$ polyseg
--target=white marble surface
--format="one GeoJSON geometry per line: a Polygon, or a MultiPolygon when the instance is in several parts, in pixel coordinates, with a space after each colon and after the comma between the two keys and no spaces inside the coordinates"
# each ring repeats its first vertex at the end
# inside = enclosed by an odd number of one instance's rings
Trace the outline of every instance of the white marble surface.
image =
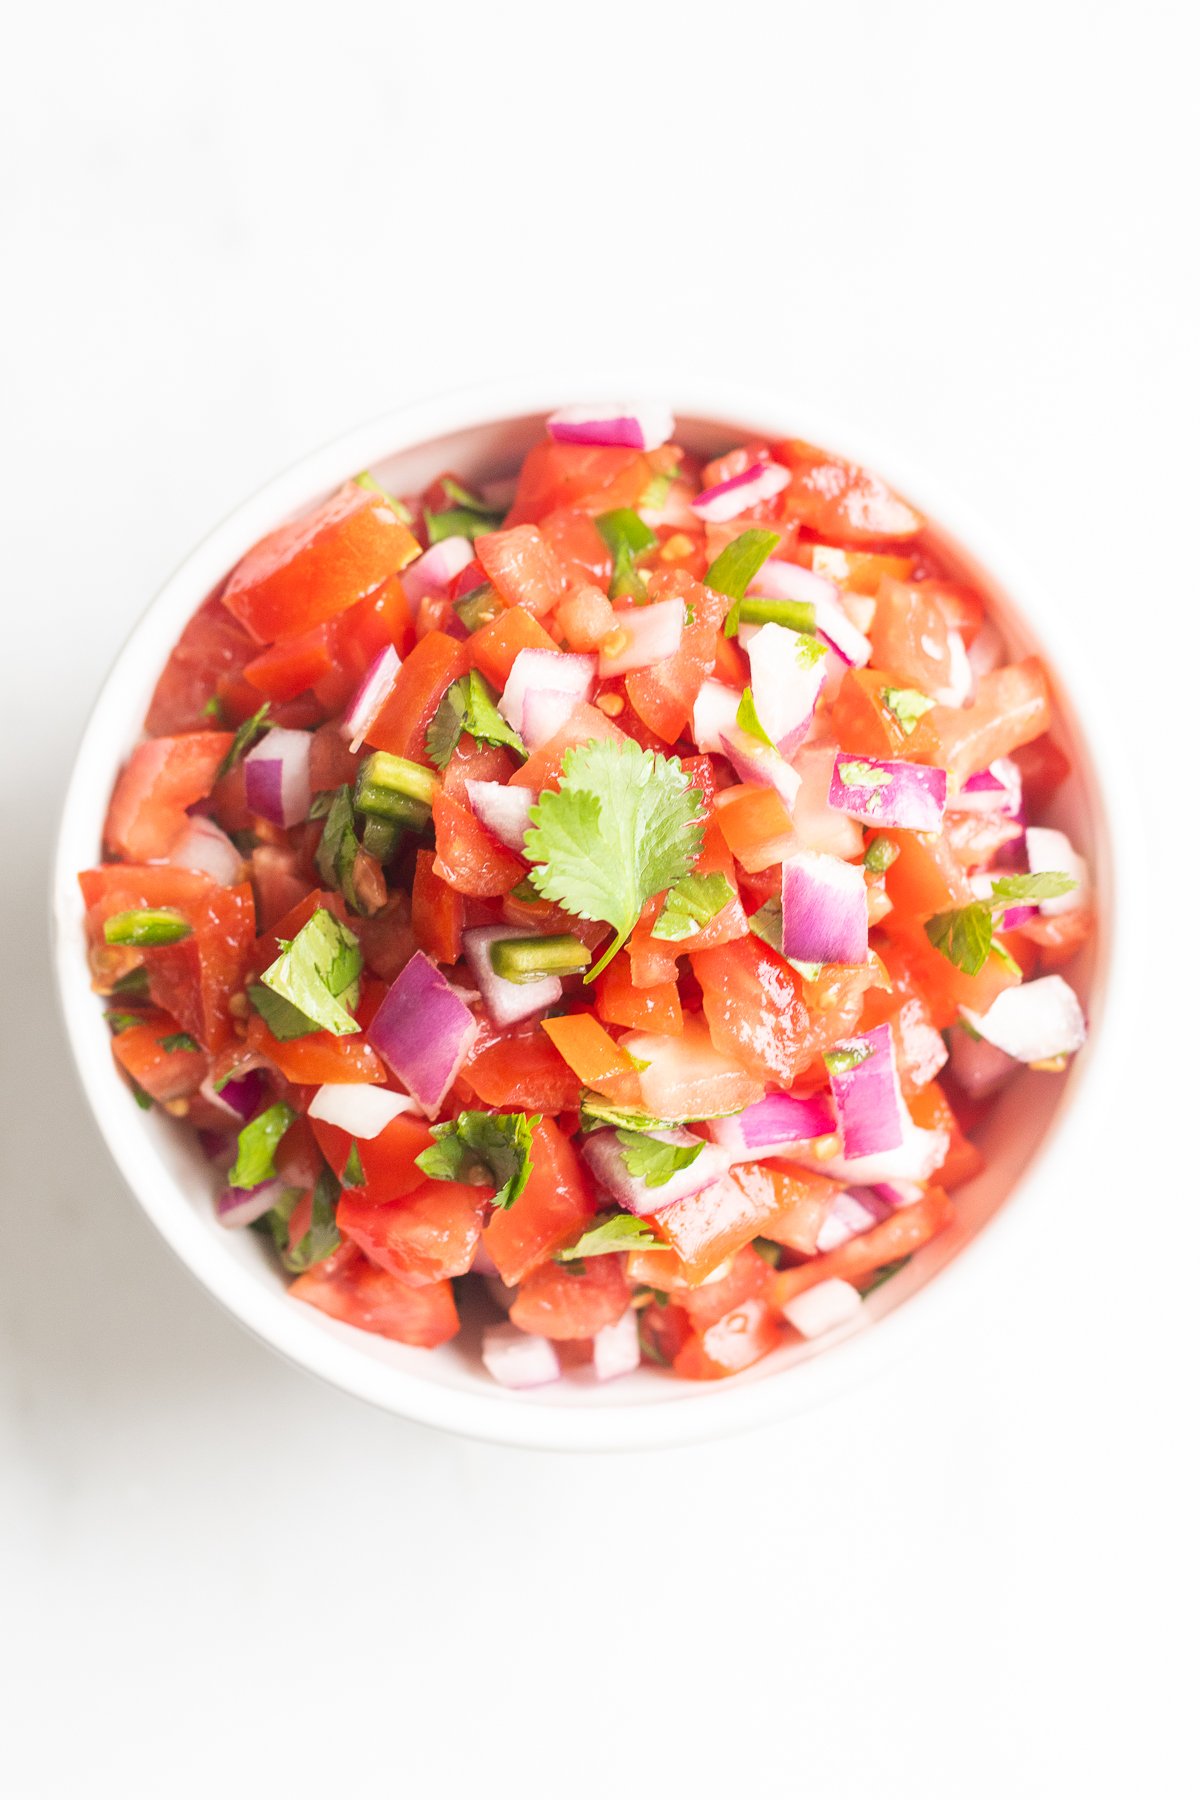
{"type": "Polygon", "coordinates": [[[1188,1654],[1197,1602],[1195,1015],[1194,845],[1196,328],[1194,14],[1180,4],[891,5],[604,8],[84,4],[69,0],[10,20],[0,90],[3,382],[4,1210],[0,1280],[0,1787],[7,1799],[498,1790],[582,1798],[673,1786],[695,1797],[772,1789],[820,1796],[1186,1793],[1195,1777],[1188,1654]],[[167,1257],[109,1167],[67,1069],[46,977],[44,879],[52,816],[84,709],[124,632],[181,553],[241,495],[303,449],[412,392],[576,357],[582,346],[607,362],[666,355],[806,398],[848,409],[953,478],[1044,573],[1091,659],[1146,796],[1142,840],[1122,846],[1150,877],[1140,1026],[1093,1096],[1094,1146],[1017,1264],[946,1334],[877,1384],[809,1417],[739,1441],[655,1456],[577,1460],[494,1450],[407,1428],[313,1385],[243,1336],[167,1257]]]}

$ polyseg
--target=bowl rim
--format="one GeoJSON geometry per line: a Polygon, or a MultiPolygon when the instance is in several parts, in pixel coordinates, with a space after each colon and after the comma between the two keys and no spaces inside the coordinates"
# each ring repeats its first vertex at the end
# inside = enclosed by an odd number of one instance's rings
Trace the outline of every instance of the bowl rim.
{"type": "Polygon", "coordinates": [[[655,376],[639,382],[627,372],[610,376],[549,375],[477,385],[409,402],[353,428],[297,460],[242,501],[191,550],[142,611],[103,680],[78,742],[62,806],[52,857],[50,922],[57,998],[75,1069],[106,1147],[144,1213],[198,1282],[253,1335],[305,1371],[409,1421],[512,1447],[573,1450],[644,1449],[686,1443],[753,1427],[821,1404],[896,1360],[930,1329],[938,1308],[963,1302],[983,1263],[999,1266],[1033,1211],[1033,1195],[1066,1169],[1080,1121],[1080,1089],[1092,1087],[1096,1064],[1111,1041],[1126,959],[1116,953],[1131,935],[1133,857],[1116,866],[1112,839],[1129,840],[1133,798],[1100,716],[1085,648],[1070,644],[1071,683],[1062,680],[1068,646],[1052,609],[1038,601],[1039,588],[971,507],[887,444],[797,399],[788,388],[773,398],[736,383],[655,376]],[[354,1345],[312,1329],[313,1323],[256,1283],[199,1228],[185,1197],[148,1137],[108,1109],[102,1078],[112,1070],[102,1041],[76,1026],[96,1004],[80,947],[71,890],[99,840],[99,821],[86,811],[85,775],[93,756],[111,764],[113,739],[129,725],[118,695],[142,679],[156,647],[153,624],[190,594],[193,610],[256,538],[354,471],[452,433],[549,412],[580,391],[601,403],[621,402],[632,392],[665,400],[677,415],[780,438],[798,434],[878,471],[972,555],[1013,604],[1047,662],[1087,757],[1088,812],[1096,840],[1096,885],[1108,904],[1101,917],[1089,1009],[1097,1025],[1067,1078],[1069,1085],[1023,1170],[990,1219],[959,1247],[951,1262],[885,1315],[812,1358],[748,1383],[688,1384],[686,1394],[593,1407],[530,1405],[501,1388],[470,1390],[437,1383],[365,1357],[354,1345]]]}

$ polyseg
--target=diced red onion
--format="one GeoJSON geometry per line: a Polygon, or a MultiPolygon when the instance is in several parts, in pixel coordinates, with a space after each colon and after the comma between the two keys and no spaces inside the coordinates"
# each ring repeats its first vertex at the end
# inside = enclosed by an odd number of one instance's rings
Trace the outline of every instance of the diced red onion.
{"type": "Polygon", "coordinates": [[[394,646],[388,643],[378,653],[371,663],[346,711],[340,729],[352,752],[358,752],[367,733],[389,695],[401,668],[401,660],[394,646]]]}
{"type": "Polygon", "coordinates": [[[812,664],[802,664],[797,655],[798,634],[776,623],[763,624],[748,650],[753,698],[759,719],[780,754],[787,758],[801,745],[812,723],[817,701],[826,679],[829,651],[812,664]]]}
{"type": "Polygon", "coordinates": [[[1086,1042],[1086,1022],[1076,994],[1060,975],[1048,975],[1003,991],[983,1015],[963,1008],[963,1017],[988,1042],[1022,1063],[1047,1061],[1076,1052],[1086,1042]]]}
{"type": "Polygon", "coordinates": [[[254,1067],[225,1081],[218,1091],[213,1085],[211,1076],[206,1077],[200,1088],[201,1095],[216,1107],[227,1111],[231,1117],[246,1122],[259,1110],[263,1096],[263,1077],[258,1067],[254,1067]]]}
{"type": "Polygon", "coordinates": [[[662,1143],[685,1147],[702,1145],[699,1154],[688,1167],[677,1172],[664,1184],[652,1187],[642,1178],[632,1175],[625,1163],[625,1151],[615,1131],[603,1130],[589,1134],[583,1145],[583,1158],[602,1187],[627,1210],[639,1216],[656,1213],[710,1185],[726,1172],[730,1161],[723,1148],[700,1138],[685,1128],[652,1131],[647,1135],[662,1143]]]}
{"type": "Polygon", "coordinates": [[[530,936],[530,932],[520,927],[504,926],[472,928],[463,934],[463,948],[465,957],[480,991],[483,1003],[493,1024],[500,1029],[542,1013],[562,999],[562,980],[554,976],[523,983],[510,981],[499,975],[492,966],[489,947],[497,941],[530,936]]]}
{"type": "Polygon", "coordinates": [[[831,1278],[810,1287],[783,1304],[781,1312],[804,1339],[812,1339],[825,1335],[854,1319],[861,1309],[863,1302],[861,1294],[849,1283],[839,1278],[831,1278]]]}
{"type": "Polygon", "coordinates": [[[529,828],[530,813],[536,797],[532,790],[498,782],[467,779],[466,786],[469,803],[481,825],[510,850],[523,854],[525,834],[529,828]]]}
{"type": "Polygon", "coordinates": [[[502,715],[515,732],[523,732],[526,698],[532,692],[544,692],[556,695],[572,694],[576,702],[589,700],[594,690],[596,663],[593,656],[526,648],[518,652],[498,704],[502,715]]]}
{"type": "Polygon", "coordinates": [[[549,1339],[528,1334],[508,1322],[489,1325],[483,1333],[481,1348],[482,1361],[491,1376],[502,1386],[516,1390],[531,1388],[558,1380],[561,1371],[557,1351],[549,1339]]]}
{"type": "Polygon", "coordinates": [[[484,1284],[489,1297],[498,1310],[504,1313],[508,1313],[517,1296],[517,1288],[508,1286],[497,1273],[484,1275],[484,1284]]]}
{"type": "Polygon", "coordinates": [[[475,558],[471,541],[465,536],[454,535],[446,537],[433,545],[403,571],[402,582],[406,596],[414,607],[429,594],[445,590],[457,575],[475,558]]]}
{"type": "Polygon", "coordinates": [[[770,1157],[796,1145],[827,1135],[836,1128],[828,1097],[821,1092],[807,1097],[780,1093],[769,1095],[735,1115],[711,1120],[709,1130],[713,1141],[726,1152],[730,1165],[770,1157]]]}
{"type": "Polygon", "coordinates": [[[612,406],[578,404],[562,408],[551,414],[547,421],[547,434],[557,442],[605,446],[626,447],[641,451],[655,450],[671,438],[675,429],[675,420],[669,409],[660,403],[650,402],[612,406]]]}
{"type": "Polygon", "coordinates": [[[837,1195],[821,1226],[816,1242],[817,1251],[823,1254],[836,1249],[853,1237],[860,1235],[891,1215],[894,1206],[878,1191],[870,1188],[846,1188],[837,1195]]]}
{"type": "Polygon", "coordinates": [[[903,1138],[903,1111],[891,1024],[886,1023],[837,1044],[836,1050],[867,1054],[851,1067],[830,1074],[830,1084],[845,1157],[848,1161],[897,1149],[903,1138]]]}
{"type": "Polygon", "coordinates": [[[202,816],[192,816],[172,844],[167,860],[170,865],[205,874],[222,886],[232,886],[244,877],[245,861],[241,852],[222,829],[210,819],[202,816]]]}
{"type": "Polygon", "coordinates": [[[700,753],[722,752],[722,737],[736,729],[736,718],[741,696],[736,690],[716,680],[708,679],[702,684],[694,704],[692,718],[693,738],[700,753]]]}
{"type": "Polygon", "coordinates": [[[883,827],[938,833],[941,829],[948,780],[944,769],[913,763],[852,756],[839,752],[834,761],[828,796],[829,805],[863,822],[883,827]],[[846,780],[846,775],[856,764],[870,772],[874,780],[846,780]]]}
{"type": "Polygon", "coordinates": [[[432,960],[423,951],[417,951],[395,979],[366,1032],[367,1040],[430,1118],[435,1116],[479,1033],[478,1021],[432,960]]]}
{"type": "Polygon", "coordinates": [[[686,606],[682,597],[619,610],[612,632],[599,649],[598,676],[603,679],[650,666],[675,654],[680,647],[686,616],[686,606]]]}
{"type": "Polygon", "coordinates": [[[1074,847],[1065,833],[1051,828],[1030,826],[1026,830],[1025,837],[1029,871],[1035,874],[1060,870],[1076,881],[1077,886],[1066,894],[1040,902],[1038,910],[1044,915],[1052,917],[1070,913],[1084,907],[1090,900],[1090,874],[1087,862],[1074,847]]]}
{"type": "Polygon", "coordinates": [[[1018,767],[1010,758],[999,758],[988,767],[971,775],[957,792],[946,799],[946,811],[960,813],[1000,813],[1006,817],[1018,817],[1022,809],[1022,778],[1018,767]]]}
{"type": "Polygon", "coordinates": [[[243,762],[246,802],[249,811],[277,826],[286,829],[307,820],[312,799],[310,772],[311,733],[300,730],[274,727],[247,752],[243,762]]]}
{"type": "Polygon", "coordinates": [[[863,868],[819,852],[802,851],[784,862],[782,870],[782,929],[784,954],[791,960],[862,965],[866,961],[868,945],[867,897],[863,868]]]}
{"type": "Polygon", "coordinates": [[[598,1380],[605,1381],[619,1378],[633,1372],[639,1367],[641,1359],[637,1313],[629,1307],[617,1320],[600,1328],[593,1339],[593,1369],[598,1380]]]}
{"type": "Polygon", "coordinates": [[[776,749],[735,724],[721,734],[720,748],[744,783],[774,789],[789,812],[799,796],[801,782],[795,771],[776,749]]]}
{"type": "Polygon", "coordinates": [[[225,1187],[217,1198],[217,1221],[223,1226],[234,1228],[250,1225],[273,1209],[286,1191],[286,1184],[277,1176],[250,1189],[225,1187]]]}
{"type": "Polygon", "coordinates": [[[197,1138],[204,1155],[222,1174],[226,1174],[236,1161],[237,1149],[237,1138],[227,1133],[209,1129],[200,1129],[197,1133],[197,1138]]]}
{"type": "Polygon", "coordinates": [[[366,1083],[325,1084],[317,1090],[308,1108],[308,1117],[337,1127],[358,1139],[373,1140],[398,1116],[420,1110],[411,1096],[396,1093],[380,1086],[366,1083]]]}
{"type": "Polygon", "coordinates": [[[819,1174],[852,1184],[875,1187],[901,1181],[926,1182],[941,1165],[949,1149],[949,1133],[944,1130],[926,1130],[913,1124],[906,1110],[902,1111],[902,1141],[895,1150],[854,1158],[841,1154],[817,1156],[814,1151],[802,1147],[787,1154],[786,1160],[819,1174]]]}
{"type": "Polygon", "coordinates": [[[982,1099],[999,1090],[1022,1066],[1006,1053],[984,1039],[972,1036],[966,1029],[958,1028],[950,1033],[950,1070],[959,1086],[971,1098],[982,1099]]]}
{"type": "Polygon", "coordinates": [[[871,643],[847,615],[836,583],[813,571],[779,559],[769,558],[752,579],[748,589],[751,594],[772,598],[794,600],[811,604],[815,610],[815,628],[841,655],[848,664],[855,667],[865,666],[870,659],[871,643]]]}
{"type": "Polygon", "coordinates": [[[791,472],[784,467],[769,461],[761,461],[698,494],[692,503],[692,511],[708,523],[724,523],[740,516],[753,507],[776,496],[790,484],[791,472]]]}
{"type": "Polygon", "coordinates": [[[901,1181],[890,1183],[877,1183],[874,1192],[888,1202],[893,1209],[900,1209],[915,1204],[924,1197],[925,1189],[923,1184],[911,1181],[901,1181]]]}

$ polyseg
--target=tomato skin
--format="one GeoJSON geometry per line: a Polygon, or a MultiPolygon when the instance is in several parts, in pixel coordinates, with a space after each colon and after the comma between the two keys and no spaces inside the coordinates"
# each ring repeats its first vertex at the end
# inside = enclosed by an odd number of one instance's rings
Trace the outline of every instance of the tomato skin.
{"type": "Polygon", "coordinates": [[[763,1097],[763,1083],[748,1072],[740,1061],[715,1049],[705,1019],[697,1013],[684,1013],[683,1030],[678,1036],[632,1033],[624,1041],[631,1055],[650,1064],[640,1077],[645,1109],[659,1118],[691,1117],[705,1118],[742,1108],[763,1097]]]}
{"type": "Polygon", "coordinates": [[[235,567],[221,595],[223,603],[258,642],[265,644],[307,632],[365,597],[419,554],[420,545],[393,509],[370,490],[350,480],[324,503],[259,541],[235,567]]]}
{"type": "Polygon", "coordinates": [[[701,986],[705,1014],[715,1048],[741,1062],[746,1069],[762,1081],[772,1080],[787,1089],[802,1065],[809,1021],[801,979],[786,961],[753,934],[718,948],[692,952],[692,968],[701,986]]]}
{"type": "Polygon", "coordinates": [[[570,508],[561,508],[549,513],[539,521],[539,529],[556,556],[570,583],[582,582],[597,585],[607,593],[612,577],[612,556],[592,517],[587,511],[570,508]]]}
{"type": "Polygon", "coordinates": [[[460,1325],[449,1279],[418,1287],[409,1286],[370,1261],[355,1249],[353,1256],[338,1254],[298,1277],[290,1286],[290,1294],[343,1323],[412,1346],[432,1348],[454,1337],[460,1325]]]}
{"type": "Polygon", "coordinates": [[[793,471],[792,482],[782,498],[785,515],[832,542],[854,545],[914,536],[921,528],[920,516],[896,497],[876,475],[846,460],[796,439],[775,446],[773,456],[793,471]]]}
{"type": "Polygon", "coordinates": [[[747,784],[736,784],[722,791],[716,802],[716,822],[729,852],[749,875],[759,874],[778,865],[782,859],[796,852],[801,846],[791,818],[778,794],[773,789],[747,784]]]}
{"type": "Polygon", "coordinates": [[[475,541],[476,554],[489,579],[507,606],[522,608],[538,618],[552,610],[566,590],[566,576],[553,550],[536,526],[524,524],[479,536],[475,541]]]}
{"type": "Polygon", "coordinates": [[[504,689],[517,655],[524,649],[558,650],[559,646],[534,616],[523,608],[511,607],[470,634],[466,642],[467,653],[471,661],[499,693],[504,689]]]}
{"type": "Polygon", "coordinates": [[[202,1051],[164,1049],[163,1040],[179,1033],[179,1024],[164,1011],[146,1015],[144,1022],[117,1032],[112,1041],[113,1056],[126,1075],[152,1099],[161,1103],[188,1097],[197,1092],[208,1070],[208,1059],[202,1051]]]}
{"type": "Polygon", "coordinates": [[[897,832],[892,837],[899,851],[885,875],[886,892],[898,914],[923,922],[936,913],[968,905],[975,898],[966,875],[946,837],[914,832],[897,832]]]}
{"type": "Polygon", "coordinates": [[[441,790],[435,797],[433,807],[436,847],[433,874],[463,895],[494,897],[509,891],[522,880],[526,872],[525,866],[514,854],[498,844],[480,824],[470,809],[441,790]]]}
{"type": "Polygon", "coordinates": [[[599,977],[595,985],[597,1015],[606,1023],[670,1035],[678,1035],[683,1030],[683,1016],[680,1006],[677,980],[670,979],[648,986],[638,986],[633,983],[629,953],[622,951],[599,977]]]}
{"type": "Polygon", "coordinates": [[[684,626],[680,647],[674,654],[649,668],[632,671],[625,681],[630,706],[650,729],[669,744],[674,744],[690,721],[692,710],[704,680],[712,673],[730,602],[682,571],[659,571],[647,583],[650,602],[682,597],[690,611],[690,622],[684,626]]]}
{"type": "Polygon", "coordinates": [[[495,1211],[483,1231],[482,1241],[508,1286],[516,1285],[557,1249],[574,1239],[596,1210],[591,1188],[572,1142],[554,1122],[544,1117],[533,1129],[532,1168],[526,1187],[510,1209],[495,1211]]]}
{"type": "Polygon", "coordinates": [[[794,1268],[777,1271],[771,1284],[772,1299],[777,1306],[823,1281],[836,1278],[856,1284],[887,1264],[914,1253],[953,1221],[954,1205],[942,1188],[930,1187],[916,1204],[900,1208],[882,1222],[838,1247],[794,1268]]]}
{"type": "Polygon", "coordinates": [[[497,1107],[514,1106],[551,1115],[571,1110],[579,1103],[580,1081],[564,1061],[536,1020],[500,1034],[483,1029],[459,1077],[485,1105],[497,1107]]]}
{"type": "Polygon", "coordinates": [[[118,778],[107,815],[103,833],[106,853],[135,863],[168,856],[172,844],[187,824],[187,808],[210,794],[218,771],[233,742],[232,733],[204,730],[174,736],[152,737],[136,747],[118,778]]]}
{"type": "Polygon", "coordinates": [[[704,1330],[689,1336],[671,1364],[676,1373],[688,1379],[706,1380],[723,1378],[738,1373],[770,1353],[778,1344],[781,1334],[778,1323],[766,1302],[760,1298],[750,1298],[704,1330]]]}
{"type": "Polygon", "coordinates": [[[448,687],[467,672],[469,664],[465,644],[436,630],[423,637],[403,663],[391,693],[367,732],[367,742],[375,748],[431,766],[425,745],[426,731],[448,687]]]}
{"type": "Polygon", "coordinates": [[[273,702],[282,702],[294,699],[329,675],[335,666],[329,633],[323,624],[302,635],[271,645],[247,664],[244,673],[245,679],[263,695],[273,702]]]}
{"type": "Polygon", "coordinates": [[[205,729],[214,723],[207,709],[215,696],[220,702],[226,689],[237,686],[243,669],[255,652],[255,642],[213,594],[202,605],[183,630],[156,685],[145,719],[145,729],[153,736],[205,729]]]}
{"type": "Polygon", "coordinates": [[[409,1285],[418,1287],[465,1274],[470,1267],[481,1230],[486,1191],[480,1188],[454,1182],[424,1180],[404,1197],[376,1205],[349,1191],[343,1192],[337,1207],[337,1227],[375,1264],[409,1285]]]}
{"type": "Polygon", "coordinates": [[[575,1340],[591,1338],[605,1326],[620,1318],[628,1304],[630,1291],[620,1256],[599,1256],[564,1265],[550,1261],[542,1263],[521,1280],[516,1297],[509,1312],[510,1321],[529,1333],[557,1340],[575,1340]]]}
{"type": "Polygon", "coordinates": [[[422,848],[417,854],[412,890],[412,928],[417,945],[436,961],[450,966],[461,957],[464,922],[464,904],[462,895],[436,872],[434,852],[422,848]]]}

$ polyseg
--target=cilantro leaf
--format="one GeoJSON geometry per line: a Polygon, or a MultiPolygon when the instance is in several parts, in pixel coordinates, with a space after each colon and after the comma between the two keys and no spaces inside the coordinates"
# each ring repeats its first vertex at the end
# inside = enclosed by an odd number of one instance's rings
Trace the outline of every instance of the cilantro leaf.
{"type": "Polygon", "coordinates": [[[579,917],[610,924],[616,935],[606,952],[584,978],[590,983],[607,965],[631,933],[646,902],[691,873],[701,845],[703,800],[676,757],[666,758],[629,740],[619,743],[593,740],[566,752],[559,790],[543,792],[533,809],[524,851],[533,864],[530,876],[540,895],[579,917]]]}
{"type": "Polygon", "coordinates": [[[359,850],[351,788],[344,783],[333,795],[315,857],[317,868],[326,887],[338,890],[356,912],[361,909],[354,883],[354,865],[359,850]]]}
{"type": "Polygon", "coordinates": [[[224,720],[224,708],[222,700],[219,694],[214,693],[205,704],[202,710],[202,716],[214,720],[219,726],[224,720]]]}
{"type": "Polygon", "coordinates": [[[284,1101],[276,1101],[250,1120],[238,1134],[236,1160],[227,1178],[228,1186],[244,1189],[254,1188],[275,1176],[275,1152],[279,1143],[297,1115],[284,1101]]]}
{"type": "MultiPolygon", "coordinates": [[[[286,1001],[315,1026],[340,1036],[357,1033],[362,1029],[349,1011],[358,1003],[358,977],[364,963],[355,935],[325,908],[318,908],[294,939],[282,946],[281,954],[261,976],[262,985],[286,1001]]],[[[249,992],[252,1003],[258,1004],[253,989],[249,992]]]]}
{"type": "Polygon", "coordinates": [[[736,712],[736,725],[771,748],[772,742],[758,715],[751,687],[747,686],[744,690],[736,712]]]}
{"type": "Polygon", "coordinates": [[[523,1192],[532,1168],[532,1133],[541,1115],[464,1111],[453,1121],[432,1127],[436,1142],[417,1156],[416,1164],[431,1179],[492,1185],[495,1206],[507,1210],[523,1192]]]}
{"type": "Polygon", "coordinates": [[[436,711],[426,733],[426,752],[440,770],[446,767],[464,731],[478,741],[513,749],[522,757],[528,755],[524,744],[498,711],[495,692],[477,670],[473,670],[450,685],[436,711]]]}
{"type": "Polygon", "coordinates": [[[991,897],[993,904],[1003,903],[1005,907],[1016,904],[1031,904],[1063,896],[1078,885],[1076,880],[1064,872],[1051,871],[1032,874],[1017,874],[998,877],[993,880],[991,897]]]}
{"type": "MultiPolygon", "coordinates": [[[[355,484],[376,494],[405,525],[412,525],[413,516],[408,506],[384,489],[374,476],[364,470],[353,478],[355,484]]],[[[414,555],[419,553],[419,548],[414,555]]]]}
{"type": "Polygon", "coordinates": [[[934,915],[925,924],[926,936],[935,949],[969,976],[974,976],[982,969],[992,948],[993,928],[993,910],[986,902],[974,902],[966,906],[934,915]]]}
{"type": "Polygon", "coordinates": [[[935,705],[932,700],[916,689],[885,686],[880,691],[880,696],[886,709],[893,717],[905,735],[911,734],[922,716],[935,705]]]}
{"type": "Polygon", "coordinates": [[[360,1149],[357,1141],[353,1139],[341,1180],[345,1187],[358,1187],[364,1185],[366,1179],[361,1159],[360,1149]]]}
{"type": "Polygon", "coordinates": [[[729,1113],[694,1115],[686,1115],[674,1118],[661,1118],[627,1107],[614,1104],[598,1093],[585,1089],[581,1093],[580,1106],[581,1130],[585,1134],[606,1126],[620,1127],[636,1132],[672,1129],[715,1117],[733,1116],[729,1113]]]}
{"type": "Polygon", "coordinates": [[[734,890],[723,872],[686,876],[670,889],[663,907],[651,931],[652,937],[674,941],[691,937],[704,928],[734,897],[734,890]]]}
{"type": "Polygon", "coordinates": [[[104,1015],[106,1021],[115,1035],[139,1026],[146,1022],[143,1014],[115,1011],[106,1011],[104,1015]]]}
{"type": "MultiPolygon", "coordinates": [[[[752,528],[743,532],[725,547],[710,566],[704,578],[705,585],[713,591],[731,598],[735,603],[741,601],[750,582],[781,541],[778,534],[761,528],[752,528]]],[[[734,637],[737,631],[737,608],[735,604],[725,620],[725,636],[734,637]]]]}
{"type": "Polygon", "coordinates": [[[608,598],[630,597],[644,601],[647,592],[645,584],[637,570],[637,563],[657,545],[657,535],[632,508],[620,508],[597,516],[595,524],[612,557],[613,571],[608,598]]]}
{"type": "Polygon", "coordinates": [[[249,1002],[264,1020],[272,1036],[280,1042],[285,1042],[316,1033],[321,1028],[289,1001],[260,983],[254,983],[247,987],[246,995],[249,1002]]]}
{"type": "Polygon", "coordinates": [[[883,1266],[873,1272],[858,1289],[859,1293],[864,1299],[892,1278],[912,1259],[906,1256],[883,1266]]]}
{"type": "Polygon", "coordinates": [[[185,1051],[191,1053],[199,1053],[200,1047],[191,1033],[179,1032],[159,1039],[159,1044],[166,1052],[171,1053],[185,1051]]]}
{"type": "Polygon", "coordinates": [[[563,1263],[599,1255],[625,1252],[636,1249],[667,1250],[670,1246],[661,1242],[644,1220],[625,1212],[616,1212],[599,1217],[574,1243],[556,1253],[556,1261],[563,1263]]]}
{"type": "Polygon", "coordinates": [[[675,1144],[646,1133],[619,1127],[616,1134],[622,1149],[622,1160],[633,1179],[643,1180],[649,1189],[665,1186],[675,1174],[687,1169],[698,1158],[705,1146],[702,1140],[686,1145],[675,1144]]]}
{"type": "Polygon", "coordinates": [[[252,746],[269,728],[268,712],[270,701],[263,703],[251,717],[247,719],[237,728],[230,748],[218,769],[216,778],[218,782],[237,765],[252,746]]]}
{"type": "Polygon", "coordinates": [[[864,761],[838,757],[836,764],[836,774],[844,786],[880,790],[892,784],[893,778],[891,773],[864,761]]]}
{"type": "Polygon", "coordinates": [[[456,502],[460,507],[477,514],[490,514],[496,511],[479,495],[468,489],[450,476],[442,477],[441,485],[448,497],[456,502]]]}
{"type": "Polygon", "coordinates": [[[289,1189],[266,1217],[265,1223],[273,1238],[285,1268],[292,1273],[302,1273],[324,1260],[340,1247],[342,1239],[336,1223],[336,1206],[340,1189],[335,1177],[326,1167],[322,1172],[313,1190],[310,1222],[307,1230],[294,1246],[289,1243],[291,1218],[302,1196],[302,1189],[289,1189]]]}

